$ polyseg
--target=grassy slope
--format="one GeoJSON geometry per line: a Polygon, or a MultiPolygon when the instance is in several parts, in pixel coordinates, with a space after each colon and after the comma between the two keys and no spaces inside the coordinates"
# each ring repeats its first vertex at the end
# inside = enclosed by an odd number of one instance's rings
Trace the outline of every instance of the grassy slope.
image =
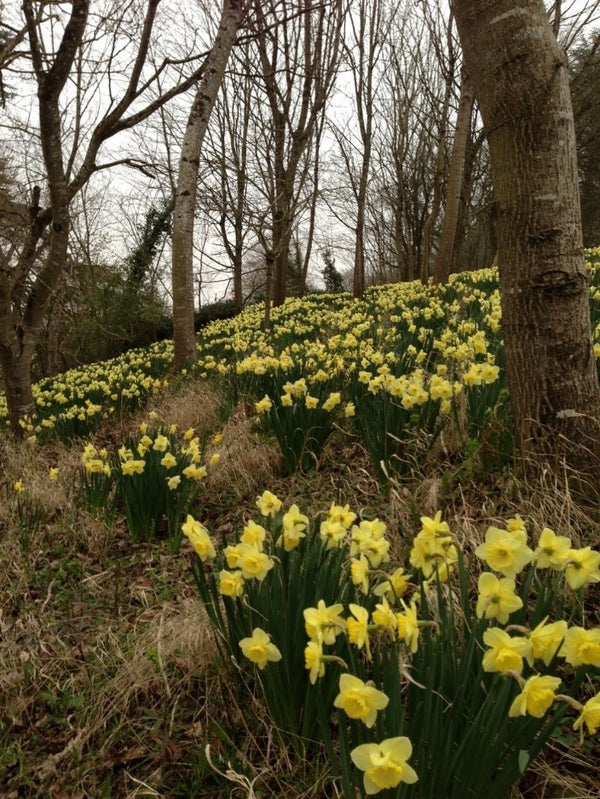
{"type": "MultiPolygon", "coordinates": [[[[109,526],[77,507],[75,486],[80,452],[53,445],[42,448],[2,441],[0,455],[5,466],[5,498],[0,513],[0,707],[4,708],[0,722],[0,797],[207,797],[248,796],[331,797],[338,796],[323,767],[291,761],[278,747],[260,706],[243,691],[233,666],[220,665],[189,572],[190,551],[185,544],[179,556],[168,555],[164,542],[133,546],[121,521],[109,526]],[[20,519],[11,482],[24,474],[39,507],[38,519],[20,519]],[[47,479],[49,466],[59,467],[59,480],[53,484],[47,479]],[[206,762],[206,743],[221,775],[206,762]]],[[[443,508],[452,529],[474,542],[488,523],[514,512],[546,524],[572,522],[575,529],[599,530],[553,485],[529,488],[509,473],[478,483],[476,467],[458,476],[443,458],[412,482],[394,486],[388,497],[379,493],[368,459],[359,444],[332,438],[315,471],[303,476],[280,477],[278,449],[259,435],[240,407],[225,425],[221,464],[210,479],[203,507],[192,510],[218,538],[231,538],[253,512],[255,497],[268,487],[284,500],[313,512],[324,509],[335,499],[384,518],[399,545],[402,531],[413,531],[419,516],[443,508]]],[[[556,749],[522,789],[532,799],[558,796],[591,797],[600,795],[600,787],[591,765],[592,743],[571,750],[568,760],[559,741],[556,749]]],[[[151,406],[165,422],[186,426],[218,426],[218,400],[206,388],[191,384],[174,394],[153,400],[151,406]]],[[[117,439],[146,417],[146,412],[120,430],[103,429],[96,440],[117,439]]]]}

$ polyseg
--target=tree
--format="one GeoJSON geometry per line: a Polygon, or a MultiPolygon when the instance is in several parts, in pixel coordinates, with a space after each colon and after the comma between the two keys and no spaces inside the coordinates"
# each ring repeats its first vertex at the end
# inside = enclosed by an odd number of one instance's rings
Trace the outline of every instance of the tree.
{"type": "Polygon", "coordinates": [[[160,76],[169,75],[170,59],[164,59],[153,69],[147,69],[159,0],[122,4],[108,0],[103,7],[90,9],[90,0],[72,0],[68,3],[49,6],[42,0],[23,0],[22,10],[25,22],[27,50],[19,55],[28,68],[21,71],[21,79],[30,78],[34,83],[39,121],[38,130],[31,133],[30,147],[35,150],[38,140],[41,148],[40,181],[30,191],[27,228],[22,244],[12,252],[5,250],[0,255],[0,359],[11,426],[16,435],[21,432],[20,419],[34,410],[30,371],[46,313],[67,264],[72,202],[97,172],[119,165],[148,171],[148,166],[134,156],[123,156],[113,160],[101,160],[101,148],[116,135],[130,130],[164,104],[196,83],[204,67],[191,57],[182,60],[193,65],[187,76],[178,71],[178,78],[160,93],[156,91],[160,76]]]}
{"type": "Polygon", "coordinates": [[[588,283],[584,265],[575,138],[566,56],[557,42],[541,0],[454,0],[453,6],[465,62],[481,112],[490,148],[496,210],[502,321],[507,374],[518,445],[531,462],[551,462],[555,468],[562,461],[585,476],[598,490],[600,479],[600,392],[591,339],[588,283]]]}
{"type": "Polygon", "coordinates": [[[243,20],[244,0],[223,0],[221,16],[217,33],[191,107],[181,150],[173,216],[172,243],[172,281],[174,344],[174,368],[180,368],[187,360],[195,358],[193,262],[193,238],[200,153],[212,110],[222,83],[230,53],[243,20]]]}
{"type": "Polygon", "coordinates": [[[274,306],[282,304],[285,298],[290,244],[298,209],[299,193],[309,174],[310,161],[306,156],[321,115],[334,83],[339,63],[342,28],[346,10],[346,0],[328,0],[322,3],[312,0],[290,3],[272,0],[268,4],[255,0],[254,7],[256,18],[256,45],[258,50],[262,81],[271,117],[272,146],[268,154],[268,169],[271,188],[268,215],[263,215],[261,229],[256,230],[263,246],[267,263],[268,305],[272,280],[272,298],[274,306]]]}
{"type": "Polygon", "coordinates": [[[322,253],[322,258],[324,266],[321,272],[325,286],[326,293],[339,293],[344,291],[343,277],[340,272],[335,268],[335,258],[330,247],[326,247],[322,253]]]}

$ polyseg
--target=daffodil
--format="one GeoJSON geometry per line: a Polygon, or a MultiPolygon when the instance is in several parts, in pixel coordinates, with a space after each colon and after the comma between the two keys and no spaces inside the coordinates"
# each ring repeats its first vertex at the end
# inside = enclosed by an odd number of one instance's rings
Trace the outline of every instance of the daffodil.
{"type": "Polygon", "coordinates": [[[556,698],[556,692],[561,683],[560,678],[547,675],[533,675],[524,682],[521,691],[513,701],[509,710],[509,717],[530,715],[537,718],[543,717],[556,698]]]}
{"type": "Polygon", "coordinates": [[[309,677],[311,684],[315,684],[317,679],[324,676],[325,670],[325,664],[322,646],[323,642],[321,638],[309,640],[304,650],[305,667],[309,672],[309,677]]]}
{"type": "Polygon", "coordinates": [[[239,546],[237,563],[236,564],[241,571],[245,580],[256,579],[260,582],[264,580],[269,571],[273,568],[274,564],[273,560],[265,553],[248,544],[242,543],[239,546]]]}
{"type": "Polygon", "coordinates": [[[369,728],[374,725],[378,711],[387,707],[389,700],[386,694],[351,674],[345,673],[340,675],[339,684],[339,692],[334,701],[334,706],[342,709],[351,718],[361,720],[369,728]]]}
{"type": "Polygon", "coordinates": [[[506,631],[494,627],[485,631],[483,635],[483,642],[490,648],[485,653],[483,659],[483,669],[487,672],[499,672],[503,673],[511,671],[521,674],[523,667],[523,657],[531,658],[531,642],[523,637],[511,637],[506,631]]]}
{"type": "Polygon", "coordinates": [[[564,639],[568,626],[566,620],[561,620],[548,624],[546,618],[532,630],[529,636],[532,645],[533,657],[536,659],[540,659],[548,666],[556,654],[564,639]]]}
{"type": "Polygon", "coordinates": [[[266,395],[260,400],[255,403],[255,410],[257,414],[261,414],[270,411],[272,407],[272,400],[266,395]]]}
{"type": "Polygon", "coordinates": [[[245,638],[240,641],[239,645],[245,657],[262,669],[266,666],[268,662],[278,662],[282,656],[280,651],[271,641],[271,636],[260,628],[254,628],[250,637],[245,638]]]}
{"type": "Polygon", "coordinates": [[[538,545],[534,553],[533,559],[537,568],[543,569],[547,568],[562,569],[568,559],[571,546],[571,539],[565,536],[558,536],[550,528],[544,527],[540,534],[538,541],[538,545]]]}
{"type": "Polygon", "coordinates": [[[405,574],[403,567],[398,567],[392,574],[388,574],[386,579],[374,587],[373,592],[376,596],[386,596],[393,604],[404,595],[408,589],[409,583],[409,576],[405,574]]]}
{"type": "Polygon", "coordinates": [[[384,596],[381,602],[376,604],[372,614],[372,621],[377,627],[387,629],[394,637],[398,624],[396,614],[390,606],[386,597],[384,596]]]}
{"type": "Polygon", "coordinates": [[[282,520],[283,538],[284,547],[286,551],[290,551],[299,546],[300,540],[305,537],[305,530],[309,522],[308,517],[300,512],[299,508],[296,504],[292,504],[288,510],[283,516],[282,520]]]}
{"type": "Polygon", "coordinates": [[[188,514],[185,522],[182,526],[182,531],[190,541],[194,549],[202,561],[215,558],[216,554],[214,545],[206,528],[198,521],[188,514]]]}
{"type": "Polygon", "coordinates": [[[232,571],[224,570],[219,571],[219,593],[224,596],[235,597],[242,596],[244,588],[244,580],[241,570],[232,571]]]}
{"type": "Polygon", "coordinates": [[[594,735],[600,727],[600,693],[587,700],[581,708],[580,714],[573,724],[573,730],[580,730],[580,738],[583,739],[584,731],[585,726],[589,734],[594,735]]]}
{"type": "Polygon", "coordinates": [[[241,543],[247,544],[262,552],[264,543],[267,533],[264,527],[251,520],[246,523],[239,541],[243,542],[241,543]]]}
{"type": "Polygon", "coordinates": [[[564,565],[566,581],[573,590],[577,590],[588,584],[600,582],[600,552],[594,551],[588,546],[580,549],[570,549],[564,565]]]}
{"type": "Polygon", "coordinates": [[[368,657],[370,660],[369,625],[369,612],[365,608],[350,602],[349,607],[352,616],[347,618],[346,622],[347,626],[348,640],[359,649],[365,648],[368,657]]]}
{"type": "Polygon", "coordinates": [[[330,606],[326,605],[323,599],[319,599],[316,609],[313,607],[304,609],[303,614],[305,622],[305,628],[307,636],[314,641],[320,639],[326,644],[330,645],[334,643],[337,635],[346,629],[346,623],[340,614],[343,610],[343,606],[340,602],[330,606]]]}
{"type": "Polygon", "coordinates": [[[531,561],[533,554],[532,550],[527,546],[527,539],[526,532],[519,528],[512,530],[504,530],[494,527],[489,527],[486,533],[485,542],[477,547],[475,554],[482,559],[494,570],[509,578],[513,578],[531,561]]]}
{"type": "Polygon", "coordinates": [[[489,572],[483,572],[480,576],[478,582],[479,595],[476,607],[477,618],[496,619],[503,625],[507,622],[510,614],[523,607],[523,601],[515,594],[515,581],[508,578],[499,578],[489,572]]]}
{"type": "Polygon", "coordinates": [[[282,506],[282,502],[271,492],[266,489],[261,496],[257,498],[256,505],[262,516],[269,517],[274,517],[280,510],[282,506]]]}
{"type": "Polygon", "coordinates": [[[180,485],[181,481],[181,475],[176,475],[166,479],[169,490],[175,490],[180,485]]]}
{"type": "Polygon", "coordinates": [[[408,607],[404,601],[399,599],[404,611],[396,614],[397,630],[398,639],[403,641],[413,654],[417,651],[418,647],[419,631],[416,603],[413,599],[408,607]]]}
{"type": "Polygon", "coordinates": [[[573,626],[565,632],[563,645],[560,651],[560,655],[571,665],[575,667],[583,665],[588,665],[600,667],[600,628],[585,629],[581,627],[573,626]]]}
{"type": "Polygon", "coordinates": [[[417,783],[418,777],[415,771],[407,762],[412,753],[412,746],[408,737],[397,737],[384,740],[380,743],[369,743],[360,745],[350,752],[352,761],[364,774],[363,783],[367,795],[373,795],[383,790],[397,787],[402,782],[409,784],[417,783]]]}

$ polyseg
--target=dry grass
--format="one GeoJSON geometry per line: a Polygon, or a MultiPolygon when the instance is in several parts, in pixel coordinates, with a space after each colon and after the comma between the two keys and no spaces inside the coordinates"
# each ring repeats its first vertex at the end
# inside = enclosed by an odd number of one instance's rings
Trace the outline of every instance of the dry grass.
{"type": "MultiPolygon", "coordinates": [[[[6,501],[0,503],[0,690],[0,799],[86,797],[289,797],[293,799],[338,799],[339,794],[324,765],[296,762],[278,742],[260,704],[246,690],[235,664],[221,664],[191,579],[188,550],[171,557],[161,543],[133,546],[121,521],[111,525],[78,507],[76,485],[81,449],[56,445],[40,448],[2,440],[0,448],[5,473],[0,486],[6,501]],[[23,519],[12,484],[20,478],[26,483],[28,500],[37,510],[36,519],[23,519]],[[49,481],[49,468],[59,468],[58,482],[49,481]],[[211,767],[203,749],[210,744],[211,767]]],[[[417,481],[392,481],[389,492],[381,493],[368,458],[359,444],[333,435],[314,471],[304,475],[281,476],[277,447],[260,437],[242,407],[223,425],[219,421],[219,400],[200,384],[192,384],[158,398],[145,413],[98,434],[98,443],[118,443],[154,411],[166,423],[224,433],[219,466],[210,477],[201,516],[216,535],[228,539],[254,511],[254,500],[267,486],[288,503],[296,502],[313,515],[335,502],[349,503],[356,511],[385,519],[397,550],[401,552],[417,528],[419,517],[443,508],[451,527],[468,547],[476,544],[490,525],[519,512],[536,530],[547,525],[576,537],[597,536],[598,526],[549,475],[536,487],[507,476],[459,479],[438,453],[417,481]]],[[[591,767],[593,752],[573,748],[550,753],[521,786],[520,799],[591,798],[600,792],[591,767]]]]}

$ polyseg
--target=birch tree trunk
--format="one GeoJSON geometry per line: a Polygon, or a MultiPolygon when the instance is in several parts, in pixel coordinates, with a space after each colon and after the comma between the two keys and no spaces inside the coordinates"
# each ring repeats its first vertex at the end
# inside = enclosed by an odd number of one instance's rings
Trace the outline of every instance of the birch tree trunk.
{"type": "Polygon", "coordinates": [[[195,358],[193,255],[194,218],[196,206],[198,174],[201,148],[215,102],[223,80],[229,57],[242,21],[244,6],[243,0],[223,0],[222,12],[217,33],[190,110],[180,157],[173,216],[172,239],[172,285],[174,341],[174,366],[177,370],[187,361],[195,358]]]}
{"type": "Polygon", "coordinates": [[[454,0],[453,7],[466,65],[482,115],[490,148],[497,215],[498,256],[506,366],[518,446],[532,465],[550,463],[556,470],[566,464],[598,489],[600,481],[600,394],[591,338],[588,287],[583,253],[574,127],[565,54],[557,42],[541,0],[454,0]]]}

